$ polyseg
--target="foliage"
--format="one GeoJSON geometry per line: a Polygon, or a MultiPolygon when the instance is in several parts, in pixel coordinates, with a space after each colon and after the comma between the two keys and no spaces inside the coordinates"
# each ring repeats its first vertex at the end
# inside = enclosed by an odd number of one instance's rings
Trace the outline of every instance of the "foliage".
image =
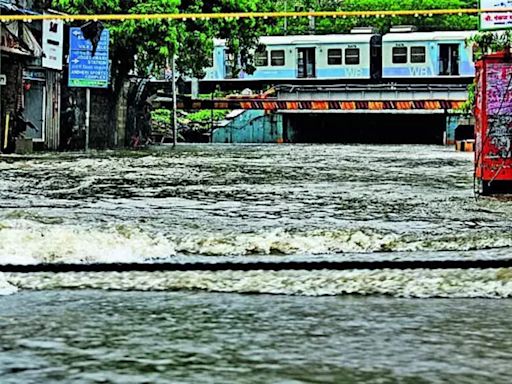
{"type": "Polygon", "coordinates": [[[462,105],[459,109],[460,112],[464,114],[469,115],[473,112],[473,109],[476,104],[476,84],[472,83],[473,84],[468,85],[467,89],[468,93],[468,98],[462,105]]]}
{"type": "Polygon", "coordinates": [[[165,109],[156,109],[151,111],[151,120],[156,123],[165,124],[169,124],[171,123],[172,115],[171,110],[165,109]]]}
{"type": "Polygon", "coordinates": [[[188,115],[187,118],[188,119],[193,122],[200,123],[207,123],[211,121],[212,119],[212,111],[213,113],[213,121],[217,121],[221,120],[225,118],[229,111],[225,110],[212,110],[214,111],[206,110],[201,110],[194,113],[188,115]]]}
{"type": "Polygon", "coordinates": [[[474,36],[466,41],[467,45],[473,45],[474,51],[475,59],[479,59],[485,54],[502,51],[508,49],[512,46],[512,30],[508,30],[503,32],[485,32],[479,33],[474,36]]]}
{"type": "MultiPolygon", "coordinates": [[[[154,20],[111,22],[106,25],[111,30],[112,44],[113,74],[114,78],[124,78],[133,69],[140,75],[155,73],[168,66],[170,57],[176,52],[178,69],[181,73],[201,78],[212,57],[213,37],[226,39],[228,51],[233,57],[232,75],[236,76],[241,69],[248,73],[255,71],[252,52],[261,34],[303,34],[313,32],[309,29],[314,26],[314,33],[345,33],[358,26],[373,26],[385,33],[392,25],[412,24],[423,30],[434,29],[474,29],[478,25],[476,16],[461,15],[441,15],[424,17],[404,16],[361,18],[357,17],[341,18],[317,18],[313,24],[308,18],[267,19],[232,19],[175,21],[171,20],[154,20]]],[[[336,10],[354,11],[363,10],[380,10],[433,9],[445,8],[452,9],[476,7],[476,0],[287,0],[144,0],[52,0],[52,7],[71,14],[80,13],[92,14],[101,13],[199,13],[271,11],[336,10]]]]}
{"type": "MultiPolygon", "coordinates": [[[[512,46],[512,30],[501,32],[482,32],[475,35],[466,41],[466,45],[473,45],[474,56],[476,60],[481,59],[483,55],[497,52],[510,50],[512,46]]],[[[475,106],[476,100],[476,84],[475,83],[468,85],[468,99],[460,109],[462,113],[470,114],[475,106]]]]}
{"type": "MultiPolygon", "coordinates": [[[[476,29],[478,25],[478,20],[476,16],[468,15],[443,15],[421,16],[399,16],[371,17],[365,18],[361,17],[333,18],[317,18],[314,22],[314,31],[311,30],[313,23],[303,18],[299,19],[287,18],[286,23],[288,28],[284,29],[285,19],[279,20],[277,26],[269,28],[268,32],[272,34],[304,34],[313,32],[321,34],[334,33],[348,33],[353,27],[370,26],[377,28],[380,32],[385,33],[394,25],[415,25],[421,30],[463,30],[476,29]]],[[[411,10],[448,9],[477,8],[477,0],[403,0],[399,1],[381,0],[282,0],[276,3],[276,10],[302,11],[306,10],[339,11],[388,11],[411,10]]]]}
{"type": "MultiPolygon", "coordinates": [[[[208,110],[201,110],[196,112],[188,114],[183,118],[177,118],[183,121],[188,120],[189,122],[196,123],[206,124],[210,122],[212,118],[212,111],[208,110]]],[[[151,118],[153,122],[163,124],[170,124],[172,117],[172,111],[167,109],[156,109],[151,112],[151,118]]],[[[229,111],[225,110],[213,110],[213,120],[218,121],[224,119],[229,111]]]]}
{"type": "MultiPolygon", "coordinates": [[[[156,73],[169,65],[169,59],[174,53],[177,57],[177,68],[180,73],[200,77],[204,76],[204,69],[211,60],[213,49],[213,37],[227,38],[227,48],[235,57],[233,69],[234,74],[243,69],[249,73],[254,70],[252,63],[252,49],[257,43],[259,35],[265,31],[264,21],[260,19],[228,20],[189,20],[185,21],[169,20],[152,20],[112,22],[105,25],[110,29],[112,38],[111,53],[113,61],[113,75],[116,79],[125,78],[130,71],[134,70],[140,75],[148,75],[148,72],[156,73]]],[[[210,1],[196,0],[52,0],[52,7],[71,14],[83,13],[88,14],[111,13],[141,14],[168,13],[252,12],[270,9],[271,0],[216,0],[210,1]]]]}
{"type": "Polygon", "coordinates": [[[217,98],[221,98],[225,97],[228,93],[228,92],[217,90],[216,89],[213,93],[205,94],[199,94],[198,97],[200,99],[208,99],[217,98]]]}

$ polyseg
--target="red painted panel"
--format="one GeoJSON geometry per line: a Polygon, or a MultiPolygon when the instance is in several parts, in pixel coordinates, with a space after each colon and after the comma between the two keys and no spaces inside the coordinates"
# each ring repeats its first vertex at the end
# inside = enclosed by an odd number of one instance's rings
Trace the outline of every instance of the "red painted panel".
{"type": "Polygon", "coordinates": [[[475,157],[477,178],[487,183],[497,181],[512,181],[512,60],[503,54],[494,54],[484,57],[477,65],[477,79],[475,115],[476,119],[476,146],[475,157]]]}

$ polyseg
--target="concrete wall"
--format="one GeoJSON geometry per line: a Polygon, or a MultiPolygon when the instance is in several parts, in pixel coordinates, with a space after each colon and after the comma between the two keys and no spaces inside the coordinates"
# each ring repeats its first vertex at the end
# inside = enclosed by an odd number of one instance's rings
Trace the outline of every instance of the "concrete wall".
{"type": "Polygon", "coordinates": [[[101,149],[111,148],[115,146],[116,140],[116,100],[111,90],[91,89],[91,96],[90,133],[90,148],[101,149]]]}
{"type": "Polygon", "coordinates": [[[0,86],[0,105],[1,109],[0,116],[0,151],[4,150],[4,141],[5,119],[7,112],[10,116],[10,125],[12,126],[13,119],[18,108],[21,104],[22,86],[22,62],[14,55],[2,55],[2,59],[1,74],[5,74],[7,84],[4,86],[0,86]]]}
{"type": "Polygon", "coordinates": [[[444,144],[447,145],[454,145],[455,143],[455,133],[456,129],[459,125],[460,115],[447,115],[446,118],[446,127],[444,144]]]}
{"type": "Polygon", "coordinates": [[[276,143],[283,142],[283,120],[282,115],[276,114],[270,114],[260,110],[247,110],[235,118],[225,126],[214,129],[212,137],[212,142],[217,143],[276,143]]]}
{"type": "Polygon", "coordinates": [[[119,93],[117,100],[117,104],[115,112],[116,114],[116,129],[114,139],[114,146],[118,147],[122,147],[128,144],[127,132],[128,116],[128,98],[130,87],[130,82],[126,81],[123,85],[122,89],[119,93]]]}
{"type": "Polygon", "coordinates": [[[455,139],[455,131],[460,119],[460,115],[424,114],[322,114],[309,113],[269,114],[261,110],[247,110],[222,127],[216,127],[211,138],[214,143],[278,143],[282,142],[299,143],[376,143],[389,144],[393,143],[414,144],[442,144],[444,139],[444,144],[452,144],[455,139]]]}
{"type": "MultiPolygon", "coordinates": [[[[70,88],[64,85],[62,88],[61,113],[61,121],[60,148],[66,150],[77,150],[85,148],[85,107],[86,101],[85,94],[85,90],[80,88],[70,88]]],[[[63,79],[67,79],[66,75],[63,79]]]]}
{"type": "MultiPolygon", "coordinates": [[[[119,121],[123,119],[123,114],[116,113],[116,97],[110,89],[105,90],[101,89],[91,89],[91,93],[89,145],[90,149],[103,149],[116,147],[118,145],[124,145],[124,137],[120,138],[116,129],[119,121]]],[[[61,148],[67,150],[77,150],[85,148],[85,129],[86,91],[82,88],[75,88],[63,87],[62,91],[61,140],[61,148]]]]}

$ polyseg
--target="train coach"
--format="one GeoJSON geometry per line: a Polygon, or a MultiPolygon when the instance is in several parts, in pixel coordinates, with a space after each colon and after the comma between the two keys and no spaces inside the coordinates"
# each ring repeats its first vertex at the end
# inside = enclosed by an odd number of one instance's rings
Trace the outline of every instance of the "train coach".
{"type": "MultiPolygon", "coordinates": [[[[261,48],[254,53],[254,64],[257,70],[251,75],[242,72],[238,79],[255,80],[334,79],[368,79],[377,77],[380,73],[380,61],[376,59],[381,48],[381,36],[374,34],[352,34],[348,35],[315,35],[293,36],[269,36],[260,38],[261,48]]],[[[227,52],[224,41],[218,40],[215,45],[214,54],[214,67],[208,69],[206,79],[229,79],[231,72],[232,59],[227,52]]]]}
{"type": "Polygon", "coordinates": [[[449,77],[474,78],[475,72],[472,47],[466,44],[467,39],[473,36],[475,32],[469,31],[456,32],[452,31],[436,32],[390,33],[383,36],[382,53],[383,79],[416,78],[444,78],[449,77]]]}
{"type": "Polygon", "coordinates": [[[256,71],[252,74],[240,72],[235,79],[232,75],[233,58],[229,54],[224,40],[216,40],[213,57],[213,65],[206,69],[206,75],[203,81],[212,82],[269,83],[292,82],[330,82],[371,81],[376,82],[409,79],[413,81],[419,80],[452,79],[468,80],[474,77],[475,73],[472,48],[466,44],[467,39],[473,35],[475,31],[404,32],[404,28],[393,28],[390,33],[383,35],[376,34],[369,29],[356,29],[350,34],[327,35],[267,36],[260,39],[261,47],[254,54],[256,71]]]}

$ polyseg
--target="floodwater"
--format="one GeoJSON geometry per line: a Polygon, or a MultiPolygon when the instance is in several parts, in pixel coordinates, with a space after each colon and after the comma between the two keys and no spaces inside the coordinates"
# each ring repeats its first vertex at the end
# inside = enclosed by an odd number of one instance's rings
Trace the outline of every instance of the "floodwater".
{"type": "MultiPolygon", "coordinates": [[[[506,383],[512,350],[512,301],[512,270],[452,270],[184,272],[131,273],[0,274],[0,375],[2,383],[79,382],[151,383],[155,382],[270,383],[331,382],[397,383],[450,382],[475,383],[506,383]]],[[[174,152],[162,149],[153,151],[46,154],[29,157],[6,156],[0,160],[0,263],[26,264],[40,263],[245,261],[494,259],[510,257],[512,246],[512,204],[505,199],[474,199],[473,188],[472,155],[437,146],[305,145],[232,146],[185,146],[174,152]]]]}

